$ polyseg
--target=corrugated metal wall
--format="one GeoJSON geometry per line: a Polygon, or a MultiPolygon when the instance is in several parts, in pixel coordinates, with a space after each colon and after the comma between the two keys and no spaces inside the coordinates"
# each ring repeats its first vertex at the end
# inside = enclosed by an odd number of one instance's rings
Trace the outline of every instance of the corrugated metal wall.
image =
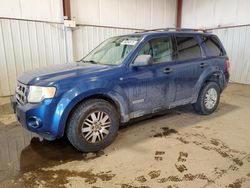
{"type": "Polygon", "coordinates": [[[220,29],[220,28],[212,30],[212,32],[218,35],[224,45],[230,59],[230,73],[231,75],[230,80],[234,82],[242,83],[246,84],[250,84],[250,55],[249,51],[250,47],[250,25],[246,26],[229,28],[224,28],[220,29]]]}
{"type": "Polygon", "coordinates": [[[44,21],[57,22],[62,22],[63,20],[63,15],[62,0],[0,0],[0,17],[11,18],[23,19],[36,20],[44,21]]]}
{"type": "Polygon", "coordinates": [[[141,29],[148,29],[166,27],[175,27],[176,13],[176,0],[90,0],[71,0],[71,8],[72,18],[74,18],[78,24],[98,25],[114,27],[134,28],[141,29]]]}
{"type": "Polygon", "coordinates": [[[0,96],[3,96],[13,94],[16,82],[16,78],[24,71],[44,66],[61,63],[65,63],[66,59],[65,45],[63,25],[61,24],[54,24],[43,22],[27,21],[8,19],[0,19],[0,68],[1,72],[0,77],[0,96]]]}
{"type": "Polygon", "coordinates": [[[182,27],[198,28],[200,27],[213,28],[221,26],[227,26],[243,24],[249,24],[250,18],[249,10],[250,4],[250,0],[216,0],[183,0],[182,19],[182,27]]]}
{"type": "Polygon", "coordinates": [[[80,26],[79,26],[73,30],[73,43],[74,59],[77,60],[81,58],[101,42],[108,38],[113,36],[126,34],[135,32],[136,30],[126,28],[146,29],[170,27],[175,27],[176,11],[176,0],[104,0],[106,1],[98,0],[72,0],[72,16],[80,26]],[[120,26],[120,29],[116,28],[120,26]]]}
{"type": "Polygon", "coordinates": [[[112,28],[99,27],[91,26],[79,26],[73,30],[73,44],[74,60],[78,60],[84,56],[104,40],[113,36],[122,35],[136,32],[137,30],[124,29],[112,28]]]}

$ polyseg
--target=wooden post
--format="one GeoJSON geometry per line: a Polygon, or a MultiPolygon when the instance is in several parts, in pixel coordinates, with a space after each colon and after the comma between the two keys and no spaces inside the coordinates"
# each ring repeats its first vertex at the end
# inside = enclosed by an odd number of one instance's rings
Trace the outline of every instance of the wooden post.
{"type": "Polygon", "coordinates": [[[182,12],[182,0],[177,0],[177,8],[176,23],[176,28],[181,28],[181,24],[182,12]]]}
{"type": "Polygon", "coordinates": [[[71,13],[70,4],[70,0],[63,0],[63,11],[64,17],[67,17],[67,20],[71,20],[71,13]]]}

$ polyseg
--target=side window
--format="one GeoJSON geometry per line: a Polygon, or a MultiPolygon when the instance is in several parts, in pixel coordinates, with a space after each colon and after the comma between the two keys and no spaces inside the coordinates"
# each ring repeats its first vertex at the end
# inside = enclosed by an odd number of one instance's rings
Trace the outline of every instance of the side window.
{"type": "Polygon", "coordinates": [[[173,53],[171,39],[170,37],[166,37],[168,38],[163,38],[153,39],[146,43],[139,53],[139,55],[143,55],[141,54],[147,55],[151,55],[153,59],[154,63],[160,63],[172,61],[172,55],[173,53]]]}
{"type": "Polygon", "coordinates": [[[196,41],[194,37],[190,36],[186,37],[182,36],[177,36],[176,39],[177,46],[178,52],[177,57],[176,55],[176,60],[180,60],[178,61],[184,60],[188,60],[192,59],[201,58],[202,57],[201,53],[201,49],[197,41],[196,41]]]}
{"type": "Polygon", "coordinates": [[[221,47],[219,42],[217,38],[213,36],[209,37],[204,36],[203,39],[203,44],[204,42],[207,49],[208,49],[210,57],[211,56],[220,56],[224,55],[224,52],[222,47],[221,47]]]}

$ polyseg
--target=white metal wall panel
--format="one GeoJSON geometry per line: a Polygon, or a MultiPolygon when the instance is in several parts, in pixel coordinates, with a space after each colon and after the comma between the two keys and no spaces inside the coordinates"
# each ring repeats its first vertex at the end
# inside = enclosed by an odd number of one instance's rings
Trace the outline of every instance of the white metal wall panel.
{"type": "Polygon", "coordinates": [[[214,28],[222,25],[223,26],[249,24],[250,16],[249,12],[250,2],[249,0],[206,0],[183,0],[182,19],[182,27],[200,28],[203,27],[210,28],[214,28]]]}
{"type": "Polygon", "coordinates": [[[23,19],[28,19],[45,21],[62,22],[63,20],[62,0],[0,0],[0,17],[14,18],[23,19]]]}
{"type": "Polygon", "coordinates": [[[62,24],[52,24],[41,22],[25,21],[5,19],[0,19],[0,96],[3,96],[13,94],[15,87],[16,83],[16,79],[23,71],[45,66],[55,64],[61,63],[65,63],[66,61],[65,42],[63,26],[62,24]]]}
{"type": "Polygon", "coordinates": [[[125,34],[135,32],[135,30],[127,29],[125,28],[150,29],[155,28],[174,27],[176,18],[176,0],[104,0],[94,0],[90,1],[86,0],[72,0],[72,17],[75,18],[78,24],[108,26],[110,27],[83,26],[79,26],[73,30],[73,43],[74,59],[76,60],[81,58],[85,55],[101,42],[110,37],[113,36],[125,34]],[[115,28],[111,27],[121,27],[121,29],[115,28]]]}
{"type": "Polygon", "coordinates": [[[167,27],[174,27],[176,18],[176,0],[91,0],[93,1],[85,0],[72,0],[72,17],[76,19],[77,23],[81,24],[96,25],[100,25],[105,26],[129,28],[147,29],[167,27]]]}
{"type": "Polygon", "coordinates": [[[73,32],[73,46],[74,56],[74,60],[78,60],[84,56],[102,42],[106,39],[115,36],[127,34],[136,32],[136,30],[123,29],[111,28],[98,27],[88,26],[78,26],[73,32]]]}
{"type": "Polygon", "coordinates": [[[231,81],[246,84],[250,84],[250,55],[249,51],[250,47],[250,26],[244,26],[242,27],[227,28],[221,29],[217,29],[213,30],[213,33],[217,34],[219,38],[220,38],[227,52],[230,59],[230,79],[231,81]]]}

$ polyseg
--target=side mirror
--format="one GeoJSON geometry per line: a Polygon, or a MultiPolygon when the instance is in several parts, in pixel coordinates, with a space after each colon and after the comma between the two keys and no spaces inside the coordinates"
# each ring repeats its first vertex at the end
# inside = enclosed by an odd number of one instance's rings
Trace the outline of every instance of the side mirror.
{"type": "Polygon", "coordinates": [[[139,67],[147,65],[153,64],[152,56],[150,55],[141,55],[137,56],[133,63],[130,65],[133,67],[139,67]]]}

